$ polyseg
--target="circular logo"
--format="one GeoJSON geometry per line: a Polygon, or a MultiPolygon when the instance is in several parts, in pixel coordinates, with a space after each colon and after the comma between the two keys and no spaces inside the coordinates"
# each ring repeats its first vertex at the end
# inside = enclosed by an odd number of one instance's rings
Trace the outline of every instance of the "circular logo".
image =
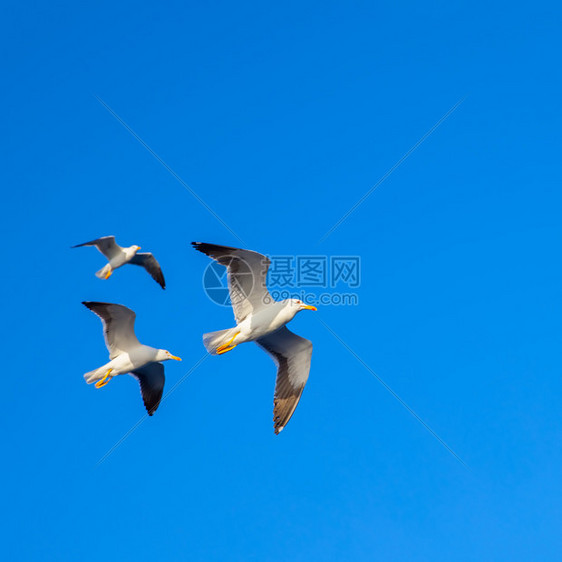
{"type": "Polygon", "coordinates": [[[210,300],[219,305],[227,307],[236,305],[244,300],[251,294],[254,284],[254,274],[247,262],[238,257],[229,256],[225,256],[221,258],[221,264],[215,261],[211,261],[205,270],[203,276],[203,287],[206,294],[210,300]],[[231,268],[231,287],[228,286],[228,278],[227,267],[231,268]]]}

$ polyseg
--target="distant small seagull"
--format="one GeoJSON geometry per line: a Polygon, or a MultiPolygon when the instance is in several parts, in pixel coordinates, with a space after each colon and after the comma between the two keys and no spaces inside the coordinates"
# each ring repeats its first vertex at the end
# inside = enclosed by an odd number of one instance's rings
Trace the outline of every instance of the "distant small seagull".
{"type": "Polygon", "coordinates": [[[253,251],[198,242],[192,242],[193,247],[227,267],[229,291],[237,326],[229,329],[203,334],[203,341],[206,348],[213,355],[224,354],[244,342],[254,341],[270,355],[278,367],[274,396],[274,434],[280,433],[286,425],[296,409],[309,375],[312,351],[312,342],[291,332],[285,325],[301,310],[317,310],[316,307],[308,305],[297,299],[288,299],[278,302],[274,301],[266,287],[267,272],[271,261],[265,256],[253,251]]]}
{"type": "Polygon", "coordinates": [[[134,333],[134,325],[136,314],[127,307],[117,304],[97,302],[83,302],[83,304],[101,318],[104,330],[104,338],[110,354],[110,362],[99,368],[85,374],[84,378],[88,384],[95,383],[96,389],[104,386],[115,376],[123,374],[130,374],[139,381],[143,401],[149,415],[152,416],[158,407],[162,397],[165,382],[164,367],[161,362],[172,359],[182,361],[179,357],[174,356],[168,351],[147,346],[140,343],[134,333]]]}
{"type": "Polygon", "coordinates": [[[147,271],[160,286],[165,290],[165,282],[163,274],[159,264],[152,253],[137,253],[140,247],[135,245],[124,248],[115,243],[115,236],[107,236],[95,240],[74,246],[72,248],[87,246],[95,246],[110,262],[95,274],[101,279],[108,279],[112,274],[114,270],[128,263],[144,267],[147,271]]]}

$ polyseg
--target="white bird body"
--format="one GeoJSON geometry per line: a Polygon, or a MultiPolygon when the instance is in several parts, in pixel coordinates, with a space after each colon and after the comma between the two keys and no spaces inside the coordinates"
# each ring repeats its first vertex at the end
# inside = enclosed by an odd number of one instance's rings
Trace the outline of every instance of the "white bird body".
{"type": "Polygon", "coordinates": [[[155,412],[161,400],[165,383],[164,368],[161,362],[171,359],[182,360],[172,355],[169,351],[144,345],[139,342],[134,332],[135,313],[126,307],[118,304],[94,302],[83,302],[85,306],[94,312],[102,321],[104,329],[104,337],[110,356],[110,361],[102,366],[85,374],[84,378],[88,384],[95,383],[96,388],[101,388],[115,376],[126,374],[130,374],[139,380],[142,397],[149,415],[155,412]]]}
{"type": "Polygon", "coordinates": [[[266,287],[266,279],[270,261],[266,256],[252,251],[204,243],[194,242],[193,247],[227,267],[229,292],[237,325],[232,328],[204,334],[203,341],[208,352],[214,355],[220,355],[229,351],[241,343],[253,341],[271,356],[278,368],[274,397],[274,430],[277,435],[286,425],[296,409],[309,375],[312,351],[312,343],[287,329],[286,324],[291,321],[298,312],[305,309],[316,310],[316,308],[305,304],[297,299],[288,299],[278,302],[273,300],[266,287]]]}
{"type": "MultiPolygon", "coordinates": [[[[97,372],[104,375],[110,369],[112,370],[111,377],[124,374],[128,374],[152,362],[158,362],[170,359],[164,355],[162,350],[140,344],[128,352],[124,352],[112,359],[107,363],[91,373],[97,372]]],[[[94,382],[99,376],[88,377],[87,382],[94,382]]]]}
{"type": "Polygon", "coordinates": [[[271,334],[275,332],[292,320],[299,310],[292,300],[286,300],[284,301],[274,302],[250,315],[233,329],[241,331],[236,338],[236,344],[247,342],[255,341],[264,336],[271,334]]]}
{"type": "Polygon", "coordinates": [[[141,247],[134,245],[129,247],[123,248],[119,247],[119,252],[114,255],[109,261],[109,266],[114,270],[122,266],[131,261],[141,247]]]}

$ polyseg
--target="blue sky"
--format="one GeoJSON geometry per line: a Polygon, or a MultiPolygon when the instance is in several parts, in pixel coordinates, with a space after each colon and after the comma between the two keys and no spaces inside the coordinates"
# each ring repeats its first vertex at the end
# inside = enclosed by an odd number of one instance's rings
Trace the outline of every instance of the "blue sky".
{"type": "Polygon", "coordinates": [[[2,22],[2,130],[3,335],[4,459],[0,472],[4,505],[0,534],[7,557],[20,560],[433,560],[560,560],[562,487],[560,340],[561,287],[560,49],[558,3],[388,2],[183,3],[101,2],[86,6],[64,1],[5,4],[2,22]],[[144,415],[137,387],[131,377],[121,377],[99,391],[85,384],[81,374],[107,361],[98,319],[80,304],[84,299],[123,303],[137,311],[137,334],[144,343],[165,347],[185,360],[165,364],[169,389],[204,356],[201,333],[231,326],[232,314],[208,300],[201,285],[207,259],[188,247],[193,239],[248,247],[271,255],[360,255],[362,276],[358,306],[325,306],[294,319],[291,329],[314,341],[312,371],[300,405],[286,430],[276,438],[271,427],[274,363],[253,344],[225,355],[207,359],[100,466],[95,463],[144,415]],[[137,268],[123,268],[105,283],[93,276],[104,260],[94,249],[70,250],[70,246],[108,233],[156,254],[166,274],[166,292],[137,268]],[[465,100],[340,227],[320,243],[322,237],[458,100],[465,100]],[[99,95],[233,230],[226,230],[96,99],[99,95]],[[471,468],[464,468],[371,374],[380,376],[471,468]],[[327,326],[368,365],[368,369],[331,333],[327,326]]]}

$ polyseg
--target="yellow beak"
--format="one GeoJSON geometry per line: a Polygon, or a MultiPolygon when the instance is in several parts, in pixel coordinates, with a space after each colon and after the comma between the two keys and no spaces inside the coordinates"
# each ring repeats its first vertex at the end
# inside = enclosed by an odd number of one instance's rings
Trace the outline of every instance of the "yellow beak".
{"type": "Polygon", "coordinates": [[[140,245],[138,248],[137,246],[137,251],[141,249],[140,245]]]}
{"type": "Polygon", "coordinates": [[[303,309],[311,310],[313,311],[317,311],[317,308],[315,306],[309,305],[303,305],[303,309]]]}
{"type": "Polygon", "coordinates": [[[171,359],[179,361],[181,361],[183,360],[179,357],[171,355],[170,358],[171,359]]]}

